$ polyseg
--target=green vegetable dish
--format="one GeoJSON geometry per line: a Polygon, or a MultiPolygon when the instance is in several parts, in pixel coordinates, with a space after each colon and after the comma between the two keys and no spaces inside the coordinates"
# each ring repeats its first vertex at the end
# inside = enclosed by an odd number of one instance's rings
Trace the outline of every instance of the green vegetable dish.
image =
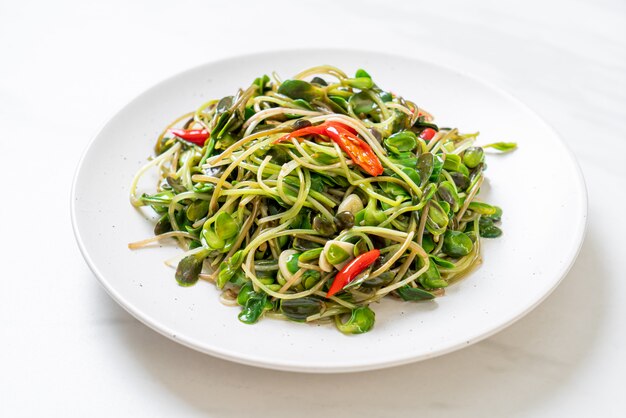
{"type": "Polygon", "coordinates": [[[155,158],[139,170],[132,182],[130,196],[133,206],[150,206],[160,217],[154,228],[155,236],[129,245],[133,250],[166,238],[175,238],[185,251],[177,263],[175,277],[181,286],[190,286],[203,278],[219,287],[223,304],[241,306],[240,321],[251,325],[266,316],[302,322],[333,322],[342,333],[357,334],[372,330],[376,318],[371,305],[389,295],[399,301],[418,302],[444,295],[445,288],[467,274],[481,262],[480,237],[495,238],[503,234],[498,225],[503,210],[477,199],[486,168],[485,148],[504,153],[515,149],[513,142],[474,146],[478,133],[462,134],[456,129],[438,127],[430,114],[407,99],[380,88],[365,70],[358,70],[353,78],[337,68],[325,65],[306,70],[283,82],[277,75],[260,77],[233,95],[210,101],[171,123],[156,140],[155,158]],[[155,193],[138,195],[137,185],[142,175],[153,167],[161,175],[155,193]]]}

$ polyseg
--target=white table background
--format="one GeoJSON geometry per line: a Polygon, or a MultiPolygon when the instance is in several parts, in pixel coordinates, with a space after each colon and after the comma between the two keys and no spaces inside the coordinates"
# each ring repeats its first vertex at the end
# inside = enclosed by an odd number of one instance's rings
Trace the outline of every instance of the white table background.
{"type": "MultiPolygon", "coordinates": [[[[0,0],[0,161],[2,166],[0,296],[0,416],[204,416],[227,417],[266,416],[425,416],[626,417],[626,275],[623,264],[626,253],[625,203],[626,163],[626,4],[625,0],[477,2],[307,1],[67,1],[41,2],[0,0]],[[589,194],[588,232],[578,260],[557,290],[533,312],[507,329],[476,345],[435,359],[392,369],[353,374],[313,375],[272,371],[235,364],[192,351],[146,328],[110,299],[83,261],[73,237],[69,212],[70,185],[77,162],[91,137],[110,116],[140,92],[172,74],[204,62],[248,52],[299,47],[357,47],[416,56],[462,69],[499,85],[526,102],[558,130],[578,158],[586,178],[589,194]]],[[[549,249],[552,242],[532,243],[549,249]]]]}

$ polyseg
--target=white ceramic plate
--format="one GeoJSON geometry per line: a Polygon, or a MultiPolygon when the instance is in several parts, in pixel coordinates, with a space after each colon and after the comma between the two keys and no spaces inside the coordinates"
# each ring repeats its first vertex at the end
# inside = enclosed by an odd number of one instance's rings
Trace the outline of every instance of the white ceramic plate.
{"type": "MultiPolygon", "coordinates": [[[[402,57],[369,52],[315,50],[278,52],[243,56],[200,66],[168,79],[139,96],[113,117],[93,140],[79,164],[72,191],[72,219],[77,240],[86,261],[109,294],[132,315],[164,335],[194,349],[229,360],[268,368],[312,372],[353,371],[380,368],[424,359],[462,348],[497,332],[529,312],[554,289],[570,268],[582,243],[586,221],[586,195],[583,178],[575,160],[554,131],[524,105],[493,86],[435,64],[402,57]],[[512,154],[488,156],[487,182],[481,195],[504,209],[502,238],[483,241],[483,265],[463,281],[447,289],[446,296],[427,303],[406,303],[390,300],[373,307],[377,316],[375,328],[367,334],[346,337],[331,326],[318,326],[266,319],[252,326],[237,321],[238,308],[223,306],[218,300],[219,292],[211,285],[202,281],[192,288],[180,288],[174,279],[174,271],[162,262],[182,251],[173,245],[130,251],[126,244],[152,235],[153,223],[148,212],[139,212],[129,204],[128,191],[133,175],[151,154],[154,140],[168,122],[208,100],[231,94],[239,87],[248,85],[256,76],[276,71],[285,79],[303,69],[324,63],[335,65],[350,73],[361,67],[366,69],[380,86],[409,98],[433,113],[440,126],[458,126],[462,132],[481,131],[480,142],[517,141],[520,148],[512,154]]],[[[144,184],[144,191],[155,184],[144,184]]]]}

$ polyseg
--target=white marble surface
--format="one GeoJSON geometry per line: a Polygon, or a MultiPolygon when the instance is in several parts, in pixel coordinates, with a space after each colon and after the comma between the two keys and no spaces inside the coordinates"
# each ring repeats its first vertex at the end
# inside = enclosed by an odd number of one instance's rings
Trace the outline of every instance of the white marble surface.
{"type": "Polygon", "coordinates": [[[624,196],[626,137],[626,4],[623,0],[479,2],[302,1],[172,2],[160,1],[54,2],[0,1],[0,153],[3,171],[0,319],[0,416],[193,416],[242,417],[255,415],[290,416],[422,416],[625,417],[626,359],[626,278],[621,265],[625,251],[624,196]],[[71,230],[69,214],[69,189],[75,166],[92,133],[127,101],[157,81],[195,64],[240,53],[296,47],[330,46],[368,48],[418,56],[458,67],[500,85],[530,105],[560,132],[580,161],[589,189],[589,220],[587,236],[576,264],[557,290],[527,317],[487,340],[460,351],[428,361],[382,371],[337,375],[309,375],[271,371],[238,365],[200,354],[167,340],[136,321],[107,296],[81,258],[71,230]]]}

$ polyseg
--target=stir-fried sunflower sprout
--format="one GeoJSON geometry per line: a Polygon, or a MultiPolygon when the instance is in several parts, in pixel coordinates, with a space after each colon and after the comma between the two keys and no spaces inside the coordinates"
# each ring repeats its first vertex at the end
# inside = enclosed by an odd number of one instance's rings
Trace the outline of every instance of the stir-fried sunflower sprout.
{"type": "MultiPolygon", "coordinates": [[[[484,179],[485,149],[473,145],[479,133],[461,134],[455,129],[437,127],[430,114],[412,102],[378,87],[366,71],[358,70],[353,78],[331,65],[310,68],[284,82],[264,75],[236,94],[205,103],[194,112],[181,116],[165,129],[155,144],[156,157],[139,170],[131,185],[131,203],[136,206],[150,206],[160,217],[155,227],[155,237],[128,245],[136,249],[165,238],[175,238],[186,251],[179,259],[175,276],[181,286],[193,285],[200,279],[208,280],[222,290],[222,303],[241,306],[240,321],[255,324],[263,315],[303,322],[332,322],[344,333],[356,334],[370,331],[376,318],[369,305],[387,296],[409,302],[433,299],[444,294],[444,288],[473,270],[481,259],[479,237],[494,238],[502,234],[498,226],[503,211],[476,198],[484,179]],[[138,179],[150,168],[156,168],[161,176],[155,194],[137,194],[138,179]]],[[[495,143],[488,147],[505,152],[516,148],[512,143],[495,143]]]]}

